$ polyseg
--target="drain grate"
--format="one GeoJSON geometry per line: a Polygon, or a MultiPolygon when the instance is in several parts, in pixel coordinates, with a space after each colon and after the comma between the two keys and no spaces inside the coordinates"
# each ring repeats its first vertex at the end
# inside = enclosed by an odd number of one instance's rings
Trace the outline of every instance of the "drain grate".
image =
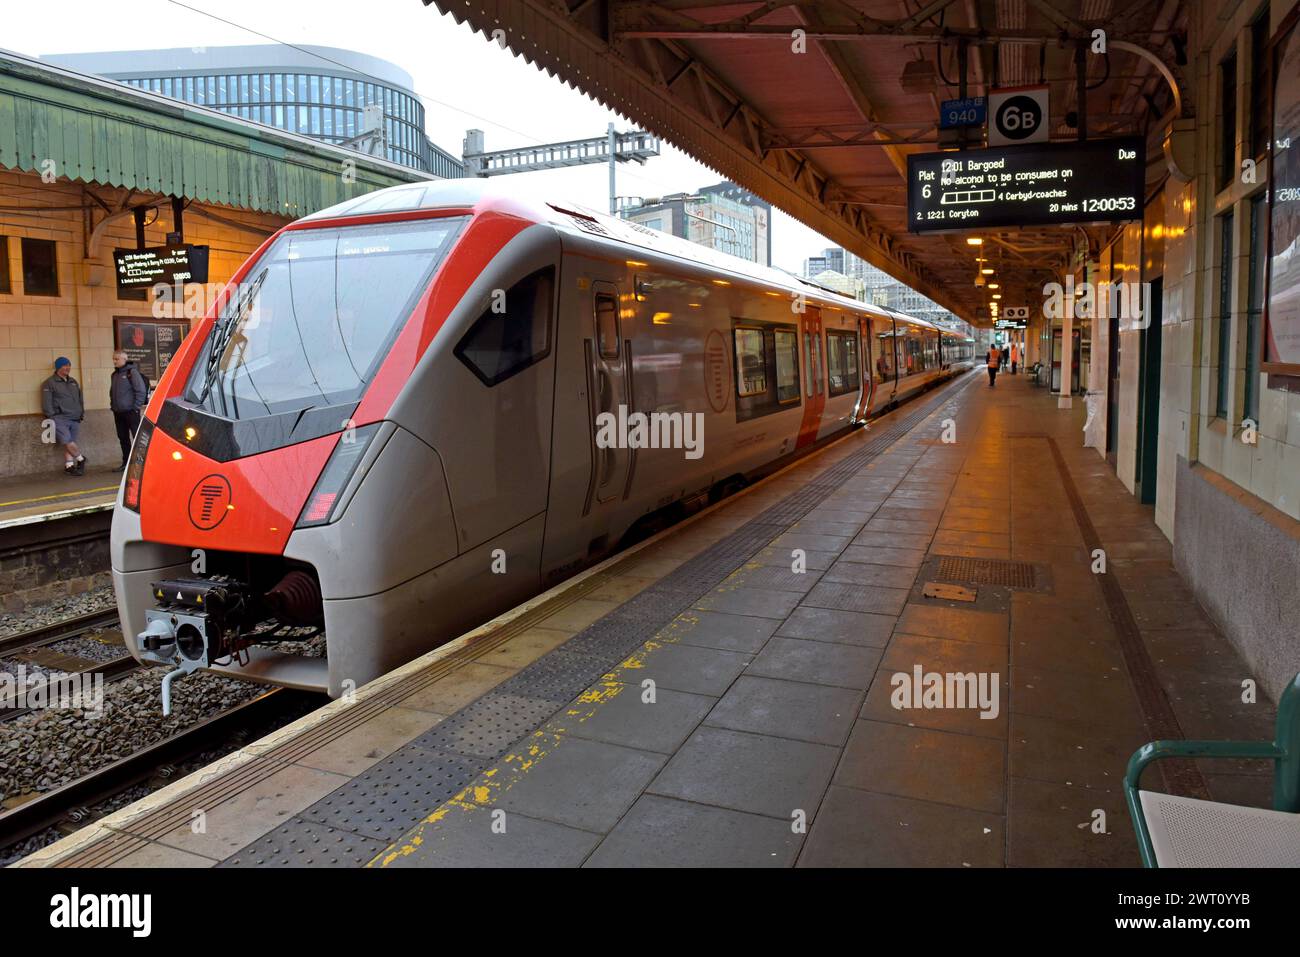
{"type": "Polygon", "coordinates": [[[1003,586],[1015,589],[1034,589],[1038,586],[1035,566],[1031,563],[1006,560],[949,556],[940,556],[937,578],[950,581],[1003,586]]]}

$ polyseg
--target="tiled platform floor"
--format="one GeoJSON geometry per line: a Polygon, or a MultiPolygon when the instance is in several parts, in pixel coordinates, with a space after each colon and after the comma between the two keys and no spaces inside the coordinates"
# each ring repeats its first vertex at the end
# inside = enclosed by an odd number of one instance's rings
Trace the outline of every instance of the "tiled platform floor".
{"type": "MultiPolygon", "coordinates": [[[[1048,439],[1053,439],[1129,612],[1177,723],[1188,737],[1268,737],[1273,717],[1269,704],[1240,704],[1244,665],[1203,615],[1172,568],[1168,543],[1094,450],[1077,448],[1082,410],[1065,411],[1022,378],[1004,377],[990,390],[977,375],[950,388],[925,422],[844,478],[786,532],[736,559],[734,572],[578,694],[561,681],[593,651],[592,627],[652,615],[675,571],[864,448],[889,422],[878,423],[617,563],[551,613],[452,668],[436,655],[403,671],[433,677],[398,696],[395,676],[362,690],[363,717],[332,736],[314,732],[347,712],[343,701],[223,761],[200,780],[184,782],[25,863],[256,866],[301,863],[345,866],[618,865],[1137,866],[1138,857],[1120,786],[1127,756],[1151,736],[1127,655],[1048,439]],[[969,709],[895,709],[891,677],[923,671],[998,675],[997,717],[969,709]],[[941,556],[1010,560],[1033,565],[1032,588],[976,584],[973,603],[925,597],[941,556]],[[521,714],[532,732],[500,741],[521,714]],[[207,831],[193,834],[191,811],[202,806],[207,831]],[[528,667],[540,658],[555,665],[540,678],[528,667]],[[366,694],[392,697],[385,707],[366,705],[366,694]],[[807,571],[791,571],[798,549],[807,571]]],[[[1232,763],[1200,769],[1214,798],[1267,804],[1266,767],[1232,763]]]]}

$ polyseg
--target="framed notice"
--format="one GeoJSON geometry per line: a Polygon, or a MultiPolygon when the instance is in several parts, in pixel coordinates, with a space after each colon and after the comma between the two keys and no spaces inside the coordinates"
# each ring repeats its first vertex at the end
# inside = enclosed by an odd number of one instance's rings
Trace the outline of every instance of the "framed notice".
{"type": "Polygon", "coordinates": [[[151,387],[156,385],[189,331],[189,322],[184,320],[169,320],[128,316],[114,316],[113,320],[115,349],[124,351],[150,381],[151,387]]]}
{"type": "Polygon", "coordinates": [[[1270,161],[1270,218],[1267,291],[1265,299],[1265,349],[1261,369],[1267,373],[1300,376],[1300,31],[1297,27],[1298,7],[1287,19],[1273,45],[1272,151],[1270,161]]]}

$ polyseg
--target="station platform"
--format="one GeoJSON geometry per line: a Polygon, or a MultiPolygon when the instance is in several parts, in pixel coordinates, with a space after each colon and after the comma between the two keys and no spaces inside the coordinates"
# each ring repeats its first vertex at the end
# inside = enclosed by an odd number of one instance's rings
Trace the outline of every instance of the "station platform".
{"type": "Polygon", "coordinates": [[[0,530],[11,526],[58,519],[80,514],[111,510],[115,502],[122,474],[114,469],[90,467],[82,476],[68,476],[57,466],[39,475],[0,480],[0,530]]]}
{"type": "MultiPolygon", "coordinates": [[[[1055,398],[1020,377],[1001,376],[995,389],[979,370],[931,393],[455,641],[14,865],[22,867],[249,866],[1139,866],[1121,787],[1126,760],[1154,737],[1268,738],[1275,718],[1269,704],[1241,705],[1240,680],[1249,672],[1198,606],[1173,568],[1169,543],[1094,450],[1080,448],[1082,409],[1057,410],[1055,398]],[[896,707],[900,681],[918,671],[980,674],[990,692],[980,707],[896,707]],[[1106,573],[1093,573],[1095,550],[1105,551],[1106,573]]],[[[1266,763],[1178,764],[1148,773],[1146,788],[1267,807],[1272,792],[1266,763]]]]}

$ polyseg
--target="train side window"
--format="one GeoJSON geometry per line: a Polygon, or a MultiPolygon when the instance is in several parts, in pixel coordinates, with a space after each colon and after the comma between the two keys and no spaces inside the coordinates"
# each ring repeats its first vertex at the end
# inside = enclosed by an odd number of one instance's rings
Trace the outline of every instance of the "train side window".
{"type": "Polygon", "coordinates": [[[738,327],[734,330],[737,380],[737,394],[741,397],[761,395],[767,393],[767,362],[763,332],[758,329],[738,327]]]}
{"type": "Polygon", "coordinates": [[[750,320],[735,319],[732,325],[736,367],[736,421],[740,422],[783,411],[791,406],[797,407],[802,401],[798,328],[792,325],[757,324],[750,320]]]}
{"type": "Polygon", "coordinates": [[[885,331],[880,332],[877,337],[878,350],[876,362],[876,369],[877,381],[882,383],[891,380],[895,377],[894,365],[895,347],[893,333],[887,327],[885,331]]]}
{"type": "Polygon", "coordinates": [[[860,388],[860,378],[858,364],[858,345],[855,333],[839,330],[827,330],[827,354],[829,394],[833,396],[856,391],[860,388]]]}
{"type": "Polygon", "coordinates": [[[507,292],[502,303],[491,303],[454,349],[454,354],[488,387],[494,386],[546,357],[550,351],[550,331],[554,286],[554,267],[548,266],[531,274],[513,285],[507,292]]]}
{"type": "Polygon", "coordinates": [[[797,336],[793,330],[774,330],[775,357],[776,362],[777,400],[783,404],[799,401],[799,366],[797,336]]]}
{"type": "Polygon", "coordinates": [[[822,366],[821,359],[820,338],[817,333],[809,331],[804,333],[805,341],[805,359],[808,372],[808,379],[806,393],[810,398],[821,393],[822,366]]]}
{"type": "Polygon", "coordinates": [[[601,357],[607,359],[618,359],[620,352],[620,343],[618,325],[618,302],[615,296],[607,293],[596,293],[595,310],[599,342],[598,344],[601,357]]]}

